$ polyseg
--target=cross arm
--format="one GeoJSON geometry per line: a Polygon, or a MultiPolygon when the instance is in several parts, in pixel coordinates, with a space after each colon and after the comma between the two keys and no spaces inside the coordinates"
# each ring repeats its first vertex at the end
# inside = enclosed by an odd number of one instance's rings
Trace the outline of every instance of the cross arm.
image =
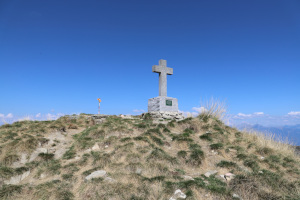
{"type": "Polygon", "coordinates": [[[162,71],[161,67],[157,65],[153,65],[152,68],[152,72],[161,73],[162,71]]]}
{"type": "Polygon", "coordinates": [[[173,73],[173,68],[166,67],[166,72],[168,75],[172,75],[173,73]]]}

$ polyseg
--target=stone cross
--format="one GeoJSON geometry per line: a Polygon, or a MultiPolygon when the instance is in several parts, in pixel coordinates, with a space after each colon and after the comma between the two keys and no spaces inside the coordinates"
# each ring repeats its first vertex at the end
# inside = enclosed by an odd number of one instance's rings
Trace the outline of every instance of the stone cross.
{"type": "Polygon", "coordinates": [[[171,68],[167,67],[167,63],[166,60],[160,59],[159,61],[159,65],[153,65],[152,68],[152,72],[159,73],[159,96],[167,96],[167,75],[172,75],[173,73],[173,68],[171,68]]]}

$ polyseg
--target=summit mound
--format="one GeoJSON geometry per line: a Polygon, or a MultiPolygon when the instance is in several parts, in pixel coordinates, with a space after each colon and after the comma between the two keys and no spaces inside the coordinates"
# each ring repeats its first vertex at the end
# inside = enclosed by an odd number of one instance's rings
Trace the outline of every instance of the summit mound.
{"type": "Polygon", "coordinates": [[[246,200],[277,199],[300,199],[300,162],[293,147],[256,133],[241,132],[224,124],[220,119],[215,116],[204,113],[195,118],[187,118],[178,122],[169,120],[165,123],[156,123],[147,115],[143,117],[137,116],[128,119],[115,116],[108,116],[101,124],[96,124],[91,115],[82,114],[78,116],[65,116],[53,121],[26,121],[0,126],[0,199],[108,199],[112,200],[177,199],[242,199],[246,200]]]}

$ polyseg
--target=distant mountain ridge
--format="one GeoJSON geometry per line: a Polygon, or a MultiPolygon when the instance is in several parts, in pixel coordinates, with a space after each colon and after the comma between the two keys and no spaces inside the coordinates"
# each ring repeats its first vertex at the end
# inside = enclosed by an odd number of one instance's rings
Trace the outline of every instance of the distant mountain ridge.
{"type": "Polygon", "coordinates": [[[274,127],[276,126],[269,127],[258,124],[254,124],[254,125],[244,123],[237,126],[236,127],[240,130],[246,129],[247,130],[253,130],[265,133],[272,133],[279,137],[280,138],[284,138],[282,139],[288,138],[288,140],[292,143],[297,146],[300,146],[300,124],[294,125],[289,125],[274,127]]]}

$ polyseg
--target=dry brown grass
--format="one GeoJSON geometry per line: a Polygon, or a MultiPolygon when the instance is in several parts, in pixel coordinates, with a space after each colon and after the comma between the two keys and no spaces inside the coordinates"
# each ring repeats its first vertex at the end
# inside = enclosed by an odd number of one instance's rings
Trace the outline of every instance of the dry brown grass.
{"type": "Polygon", "coordinates": [[[280,154],[284,156],[290,156],[294,158],[295,159],[299,159],[299,157],[295,155],[295,148],[287,138],[285,139],[275,135],[276,134],[269,133],[267,134],[252,130],[253,131],[243,131],[243,135],[245,139],[247,142],[256,144],[258,152],[261,152],[261,154],[264,154],[264,151],[271,151],[276,154],[280,154]]]}
{"type": "Polygon", "coordinates": [[[201,102],[201,107],[204,108],[200,114],[210,117],[216,118],[219,119],[223,119],[225,116],[227,111],[227,107],[225,102],[218,99],[216,99],[212,97],[211,99],[205,102],[201,102]]]}

